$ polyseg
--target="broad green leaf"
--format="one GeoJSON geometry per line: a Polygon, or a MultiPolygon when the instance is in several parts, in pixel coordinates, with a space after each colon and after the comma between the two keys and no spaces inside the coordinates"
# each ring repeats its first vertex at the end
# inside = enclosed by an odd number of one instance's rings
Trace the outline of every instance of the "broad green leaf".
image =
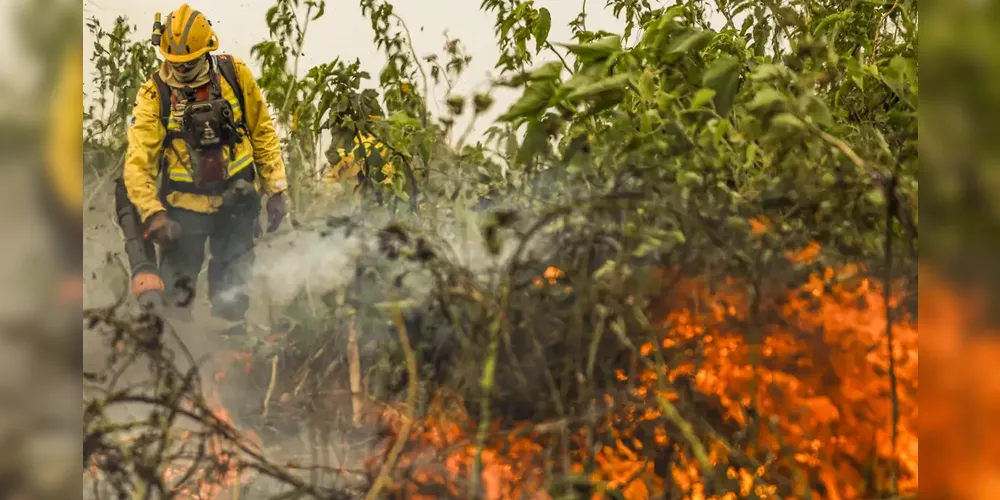
{"type": "Polygon", "coordinates": [[[707,46],[715,36],[714,32],[707,30],[687,33],[678,37],[669,44],[666,50],[666,54],[680,54],[690,52],[696,52],[701,50],[707,46]]]}
{"type": "Polygon", "coordinates": [[[516,74],[506,78],[499,78],[496,82],[497,86],[510,87],[520,87],[529,81],[531,77],[531,73],[527,72],[519,72],[516,74]]]}
{"type": "Polygon", "coordinates": [[[678,4],[667,9],[663,14],[663,19],[660,24],[660,28],[668,28],[677,24],[678,19],[686,16],[688,6],[682,4],[678,4]]]}
{"type": "Polygon", "coordinates": [[[575,74],[568,80],[562,83],[558,90],[557,94],[561,96],[565,96],[580,88],[594,83],[598,81],[599,77],[581,72],[575,74]]]}
{"type": "Polygon", "coordinates": [[[787,70],[784,66],[777,64],[762,64],[755,69],[751,75],[751,80],[758,82],[767,82],[778,78],[785,74],[787,70]]]}
{"type": "Polygon", "coordinates": [[[685,235],[682,231],[678,229],[674,229],[667,232],[667,239],[672,242],[676,244],[684,244],[687,240],[685,235]]]}
{"type": "MultiPolygon", "coordinates": [[[[381,170],[385,163],[384,159],[374,147],[365,147],[365,165],[369,176],[377,183],[381,183],[385,178],[385,173],[381,170]]],[[[361,156],[360,147],[356,149],[355,157],[361,156]]]]}
{"type": "MultiPolygon", "coordinates": [[[[395,194],[403,201],[409,201],[410,197],[409,193],[400,185],[397,189],[394,189],[395,194]]],[[[392,185],[395,187],[395,183],[392,185]]]]}
{"type": "Polygon", "coordinates": [[[403,187],[403,176],[397,175],[393,177],[393,178],[390,184],[392,190],[397,196],[401,196],[406,193],[403,187]]]}
{"type": "Polygon", "coordinates": [[[890,72],[893,77],[894,83],[900,83],[916,79],[916,62],[912,59],[902,57],[898,55],[893,57],[889,64],[890,72]]]}
{"type": "Polygon", "coordinates": [[[474,110],[477,115],[487,110],[493,105],[494,99],[491,95],[487,94],[477,93],[474,97],[474,110]]]}
{"type": "Polygon", "coordinates": [[[278,14],[279,8],[276,4],[267,10],[265,16],[265,21],[268,26],[271,30],[272,35],[274,33],[274,29],[273,25],[275,16],[278,14]]]}
{"type": "Polygon", "coordinates": [[[690,107],[692,109],[696,109],[701,107],[710,102],[714,98],[716,91],[712,89],[706,88],[702,88],[696,92],[692,100],[690,107]]]}
{"type": "Polygon", "coordinates": [[[847,76],[853,81],[860,91],[864,91],[864,73],[857,59],[852,58],[846,60],[844,64],[847,71],[847,76]]]}
{"type": "Polygon", "coordinates": [[[772,27],[769,21],[765,16],[763,7],[757,3],[757,9],[754,16],[755,20],[752,39],[753,39],[753,48],[755,57],[764,57],[767,49],[767,44],[771,41],[772,27]]]}
{"type": "Polygon", "coordinates": [[[777,13],[776,11],[777,22],[784,26],[788,26],[798,28],[804,28],[804,25],[802,17],[795,9],[789,6],[783,6],[779,8],[777,13]]]}
{"type": "Polygon", "coordinates": [[[533,27],[533,34],[536,40],[536,52],[539,52],[545,44],[551,27],[551,16],[549,10],[543,7],[538,12],[538,17],[534,26],[533,27]]]}
{"type": "Polygon", "coordinates": [[[517,135],[513,133],[509,133],[506,138],[505,145],[505,155],[509,158],[513,158],[516,154],[518,150],[519,146],[518,139],[517,135]]]}
{"type": "Polygon", "coordinates": [[[653,100],[655,91],[654,74],[653,70],[647,67],[640,76],[638,84],[638,89],[640,96],[644,101],[649,102],[653,100]]]}
{"type": "Polygon", "coordinates": [[[611,35],[590,43],[582,44],[558,44],[564,47],[572,53],[583,59],[589,60],[605,58],[622,50],[621,39],[619,35],[611,35]]]}
{"type": "Polygon", "coordinates": [[[877,144],[881,152],[887,156],[885,157],[891,158],[893,155],[887,141],[881,131],[877,128],[872,127],[872,131],[875,138],[877,144]]]}
{"type": "Polygon", "coordinates": [[[727,119],[717,120],[713,118],[713,121],[717,121],[714,126],[715,128],[714,138],[714,142],[717,146],[729,131],[731,126],[731,122],[727,119]]]}
{"type": "Polygon", "coordinates": [[[677,175],[677,181],[679,185],[683,186],[700,185],[704,182],[703,177],[699,174],[695,172],[687,171],[683,171],[677,175]]]}
{"type": "Polygon", "coordinates": [[[607,260],[601,267],[596,270],[593,275],[594,279],[600,280],[608,277],[615,276],[615,273],[617,265],[616,261],[612,260],[607,260]]]}
{"type": "Polygon", "coordinates": [[[826,30],[829,26],[833,26],[840,22],[846,21],[853,17],[854,13],[852,10],[848,9],[830,15],[820,20],[813,32],[813,33],[818,35],[826,30]]]}
{"type": "Polygon", "coordinates": [[[647,237],[640,244],[632,253],[633,256],[637,258],[641,258],[654,253],[663,245],[663,242],[655,238],[647,237]]]}
{"type": "Polygon", "coordinates": [[[769,107],[781,103],[785,103],[787,100],[787,96],[778,90],[771,88],[766,88],[757,92],[752,101],[748,104],[748,108],[752,110],[757,110],[769,107]]]}
{"type": "Polygon", "coordinates": [[[833,122],[833,118],[831,113],[825,102],[817,96],[810,94],[805,99],[805,108],[814,122],[819,125],[826,126],[830,126],[833,122]]]}
{"type": "Polygon", "coordinates": [[[868,202],[877,207],[881,207],[885,205],[886,201],[885,195],[882,188],[873,188],[866,193],[865,198],[868,202]]]}
{"type": "Polygon", "coordinates": [[[757,153],[759,148],[756,142],[750,142],[747,148],[746,153],[746,161],[742,168],[748,169],[752,167],[756,160],[757,153]]]}
{"type": "Polygon", "coordinates": [[[627,85],[632,75],[627,73],[621,73],[580,87],[571,92],[567,97],[568,100],[577,100],[591,97],[610,92],[623,90],[627,85]]]}
{"type": "Polygon", "coordinates": [[[659,92],[656,96],[657,105],[658,109],[662,112],[666,112],[670,107],[676,100],[676,94],[669,92],[659,92]]]}
{"type": "Polygon", "coordinates": [[[586,113],[579,115],[584,118],[591,116],[611,108],[621,103],[625,96],[624,91],[618,90],[610,90],[612,91],[603,92],[598,94],[591,100],[586,112],[586,113]]]}
{"type": "Polygon", "coordinates": [[[774,127],[786,130],[800,130],[805,128],[804,122],[793,114],[789,113],[780,113],[771,120],[771,126],[774,127]]]}
{"type": "Polygon", "coordinates": [[[750,229],[750,225],[748,221],[742,217],[734,216],[730,216],[726,218],[726,219],[724,224],[726,228],[734,230],[743,231],[747,231],[750,229]]]}
{"type": "Polygon", "coordinates": [[[513,104],[509,110],[498,119],[502,121],[509,121],[525,117],[539,113],[543,110],[548,107],[548,103],[555,93],[555,86],[550,82],[537,82],[525,88],[525,92],[519,100],[513,104]]]}
{"type": "Polygon", "coordinates": [[[528,81],[540,81],[553,80],[559,78],[562,70],[562,63],[559,61],[554,61],[545,64],[532,72],[528,75],[528,81]]]}
{"type": "Polygon", "coordinates": [[[548,137],[545,127],[540,121],[531,121],[528,125],[524,138],[516,157],[517,164],[526,164],[531,158],[545,147],[548,137]]]}
{"type": "MultiPolygon", "coordinates": [[[[745,36],[754,25],[754,17],[747,15],[744,19],[740,29],[740,35],[745,36]]],[[[749,5],[748,1],[747,3],[743,5],[749,5]]]]}
{"type": "Polygon", "coordinates": [[[739,85],[739,74],[741,66],[739,59],[729,55],[723,55],[712,64],[705,72],[702,79],[703,87],[715,90],[715,106],[717,113],[721,116],[727,115],[732,107],[739,85]]]}
{"type": "Polygon", "coordinates": [[[389,116],[386,120],[390,123],[399,127],[413,127],[415,128],[420,126],[420,120],[408,115],[404,112],[396,112],[389,116]]]}

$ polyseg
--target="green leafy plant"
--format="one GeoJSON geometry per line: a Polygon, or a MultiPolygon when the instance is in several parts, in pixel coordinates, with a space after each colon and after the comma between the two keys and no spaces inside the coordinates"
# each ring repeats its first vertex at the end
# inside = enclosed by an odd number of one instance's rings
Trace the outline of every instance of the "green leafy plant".
{"type": "Polygon", "coordinates": [[[90,18],[85,25],[95,39],[90,59],[94,67],[92,82],[98,93],[89,97],[84,116],[85,170],[93,169],[101,173],[119,171],[124,159],[127,122],[139,88],[159,66],[155,49],[137,33],[137,28],[122,17],[117,17],[112,27],[106,30],[97,18],[90,18]]]}

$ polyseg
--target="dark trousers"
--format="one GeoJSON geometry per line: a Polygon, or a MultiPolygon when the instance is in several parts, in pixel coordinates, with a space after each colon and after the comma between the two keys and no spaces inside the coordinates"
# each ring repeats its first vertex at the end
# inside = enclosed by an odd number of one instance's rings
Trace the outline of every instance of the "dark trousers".
{"type": "Polygon", "coordinates": [[[256,195],[237,207],[223,207],[218,213],[205,214],[169,206],[167,215],[181,226],[180,237],[174,243],[161,247],[160,272],[165,284],[166,300],[179,315],[189,317],[194,302],[197,279],[204,261],[206,241],[209,249],[210,259],[207,272],[209,296],[213,316],[234,321],[243,321],[249,308],[249,284],[254,262],[254,230],[260,210],[260,199],[256,195]]]}

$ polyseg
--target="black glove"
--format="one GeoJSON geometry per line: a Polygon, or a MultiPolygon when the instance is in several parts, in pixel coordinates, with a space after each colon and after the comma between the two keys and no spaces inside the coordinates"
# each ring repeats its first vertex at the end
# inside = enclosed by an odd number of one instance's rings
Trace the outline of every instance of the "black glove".
{"type": "Polygon", "coordinates": [[[268,217],[268,223],[267,232],[270,233],[275,231],[279,226],[287,213],[287,203],[283,192],[282,192],[269,196],[266,205],[266,209],[268,217]]]}
{"type": "Polygon", "coordinates": [[[145,233],[147,238],[161,245],[176,241],[180,237],[181,229],[180,224],[167,217],[165,210],[154,214],[147,220],[145,233]]]}

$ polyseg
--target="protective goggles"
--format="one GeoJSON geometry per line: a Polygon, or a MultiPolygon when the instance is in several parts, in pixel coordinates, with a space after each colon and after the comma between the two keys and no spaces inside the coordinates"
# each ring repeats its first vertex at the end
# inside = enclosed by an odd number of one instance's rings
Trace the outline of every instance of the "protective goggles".
{"type": "Polygon", "coordinates": [[[197,67],[202,61],[200,57],[191,61],[186,62],[182,63],[170,63],[174,69],[181,73],[186,73],[197,67]]]}

